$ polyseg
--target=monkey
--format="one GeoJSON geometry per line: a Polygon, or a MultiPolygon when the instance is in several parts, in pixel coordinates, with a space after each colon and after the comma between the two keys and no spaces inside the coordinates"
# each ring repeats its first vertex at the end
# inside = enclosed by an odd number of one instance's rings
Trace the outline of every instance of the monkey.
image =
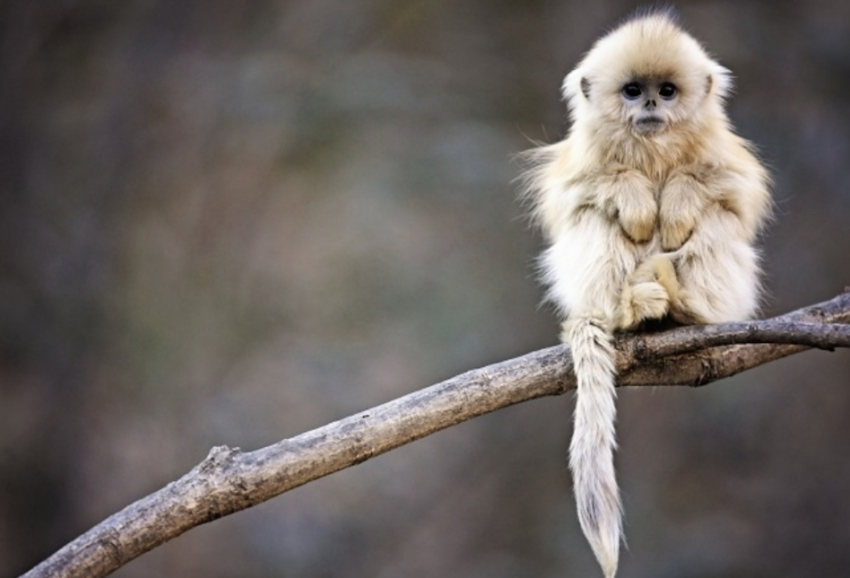
{"type": "Polygon", "coordinates": [[[731,73],[708,54],[701,44],[681,27],[672,11],[657,10],[634,15],[597,41],[565,79],[561,89],[569,107],[570,127],[565,140],[529,150],[526,194],[531,198],[532,218],[540,225],[548,245],[538,260],[542,281],[562,321],[561,339],[570,347],[577,386],[574,427],[568,455],[579,521],[606,578],[615,576],[623,533],[621,501],[614,468],[616,406],[615,333],[638,330],[653,320],[670,320],[678,324],[702,324],[745,320],[756,313],[761,293],[757,237],[771,213],[770,178],[750,143],[734,133],[724,107],[732,86],[731,73]]]}

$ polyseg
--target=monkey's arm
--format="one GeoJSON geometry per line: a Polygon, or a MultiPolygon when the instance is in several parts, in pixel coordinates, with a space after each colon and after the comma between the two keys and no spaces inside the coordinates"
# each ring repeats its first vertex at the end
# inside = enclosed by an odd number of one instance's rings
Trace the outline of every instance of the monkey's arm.
{"type": "Polygon", "coordinates": [[[552,237],[552,245],[542,260],[544,275],[551,287],[550,295],[565,313],[604,320],[604,325],[610,329],[631,329],[644,319],[660,317],[667,311],[669,298],[663,287],[654,280],[647,279],[624,286],[626,279],[637,267],[641,250],[634,242],[650,240],[656,227],[657,209],[651,182],[638,171],[614,171],[572,179],[565,187],[549,190],[549,203],[543,203],[539,214],[552,237]]]}
{"type": "Polygon", "coordinates": [[[736,216],[740,228],[739,234],[747,243],[753,243],[759,231],[769,216],[772,206],[769,189],[770,179],[766,170],[756,159],[750,151],[746,142],[742,141],[737,149],[734,160],[723,174],[723,178],[718,184],[718,201],[724,209],[736,216]]]}
{"type": "Polygon", "coordinates": [[[649,241],[652,237],[658,216],[658,206],[651,181],[640,172],[629,169],[616,169],[585,177],[579,189],[579,207],[589,207],[597,210],[613,221],[618,222],[623,232],[630,240],[640,243],[649,241]]]}
{"type": "Polygon", "coordinates": [[[666,251],[676,250],[687,242],[709,206],[716,204],[724,211],[729,212],[737,224],[735,236],[749,243],[753,242],[769,211],[770,205],[767,173],[751,154],[742,146],[737,148],[729,163],[723,166],[711,165],[685,167],[674,172],[669,178],[661,193],[659,203],[659,231],[662,248],[666,251]]]}
{"type": "Polygon", "coordinates": [[[752,158],[752,164],[739,163],[706,171],[700,179],[689,175],[679,176],[671,183],[680,188],[665,188],[662,194],[660,225],[662,234],[667,233],[666,241],[671,242],[670,230],[687,221],[690,232],[676,252],[669,254],[674,263],[679,289],[677,299],[672,299],[671,312],[683,320],[704,323],[714,323],[746,319],[754,313],[758,305],[759,287],[758,253],[753,246],[756,235],[767,216],[770,204],[766,173],[752,158]],[[688,203],[675,203],[682,198],[688,203]]]}
{"type": "Polygon", "coordinates": [[[723,166],[684,167],[672,174],[661,193],[659,213],[659,229],[662,246],[675,266],[677,291],[668,291],[671,297],[671,314],[682,322],[712,323],[745,319],[753,314],[758,304],[758,255],[753,245],[757,233],[769,213],[770,205],[767,173],[744,146],[737,149],[731,148],[731,153],[723,166]]]}

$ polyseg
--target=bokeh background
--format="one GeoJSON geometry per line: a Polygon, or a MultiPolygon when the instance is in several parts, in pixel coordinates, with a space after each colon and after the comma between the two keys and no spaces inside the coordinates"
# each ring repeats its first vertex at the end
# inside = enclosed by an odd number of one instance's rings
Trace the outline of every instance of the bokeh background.
{"type": "MultiPolygon", "coordinates": [[[[637,6],[633,1],[519,0],[7,0],[0,3],[0,565],[0,575],[18,575],[114,511],[182,475],[219,443],[253,450],[470,369],[556,343],[557,326],[534,279],[533,260],[541,245],[516,199],[517,152],[564,135],[566,123],[559,82],[596,37],[637,6]]],[[[573,400],[566,396],[527,403],[463,424],[184,535],[118,571],[115,576],[504,578],[599,575],[577,526],[565,462],[573,400]]],[[[621,577],[829,577],[850,575],[850,354],[810,352],[707,387],[627,390],[621,392],[619,470],[624,490],[629,544],[621,577]]],[[[764,237],[768,316],[828,299],[850,284],[850,7],[846,0],[784,1],[680,1],[681,19],[738,78],[730,113],[740,132],[756,142],[776,177],[777,218],[764,237]]]]}

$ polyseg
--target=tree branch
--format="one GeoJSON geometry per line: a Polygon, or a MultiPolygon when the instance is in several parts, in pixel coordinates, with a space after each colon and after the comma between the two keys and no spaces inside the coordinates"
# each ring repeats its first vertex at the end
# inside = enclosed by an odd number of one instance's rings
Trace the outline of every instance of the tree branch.
{"type": "MultiPolygon", "coordinates": [[[[247,454],[224,446],[213,448],[207,458],[183,477],[106,519],[25,574],[23,578],[94,578],[107,575],[138,556],[199,525],[255,505],[301,485],[485,413],[539,397],[562,394],[575,386],[571,357],[565,346],[555,346],[459,375],[451,379],[374,408],[247,454]]],[[[850,291],[831,300],[765,321],[686,327],[650,334],[624,335],[617,338],[619,385],[703,385],[811,347],[826,349],[850,346],[850,325],[840,325],[850,322],[850,291]]]]}

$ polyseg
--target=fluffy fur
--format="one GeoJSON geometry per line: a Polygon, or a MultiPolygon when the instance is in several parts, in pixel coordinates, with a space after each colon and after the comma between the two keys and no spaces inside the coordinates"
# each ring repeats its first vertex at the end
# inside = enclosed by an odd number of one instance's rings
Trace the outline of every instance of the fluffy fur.
{"type": "Polygon", "coordinates": [[[659,11],[633,18],[600,39],[562,84],[573,122],[566,140],[530,152],[534,165],[528,176],[535,216],[551,245],[541,257],[542,276],[564,320],[562,337],[571,347],[578,388],[570,459],[580,524],[607,578],[615,575],[622,532],[621,506],[613,462],[615,447],[615,399],[614,332],[637,329],[643,321],[668,316],[681,323],[712,323],[746,319],[756,311],[759,295],[759,266],[754,241],[770,210],[769,177],[752,152],[750,144],[733,133],[723,105],[731,86],[730,74],[667,14],[659,11]]]}

